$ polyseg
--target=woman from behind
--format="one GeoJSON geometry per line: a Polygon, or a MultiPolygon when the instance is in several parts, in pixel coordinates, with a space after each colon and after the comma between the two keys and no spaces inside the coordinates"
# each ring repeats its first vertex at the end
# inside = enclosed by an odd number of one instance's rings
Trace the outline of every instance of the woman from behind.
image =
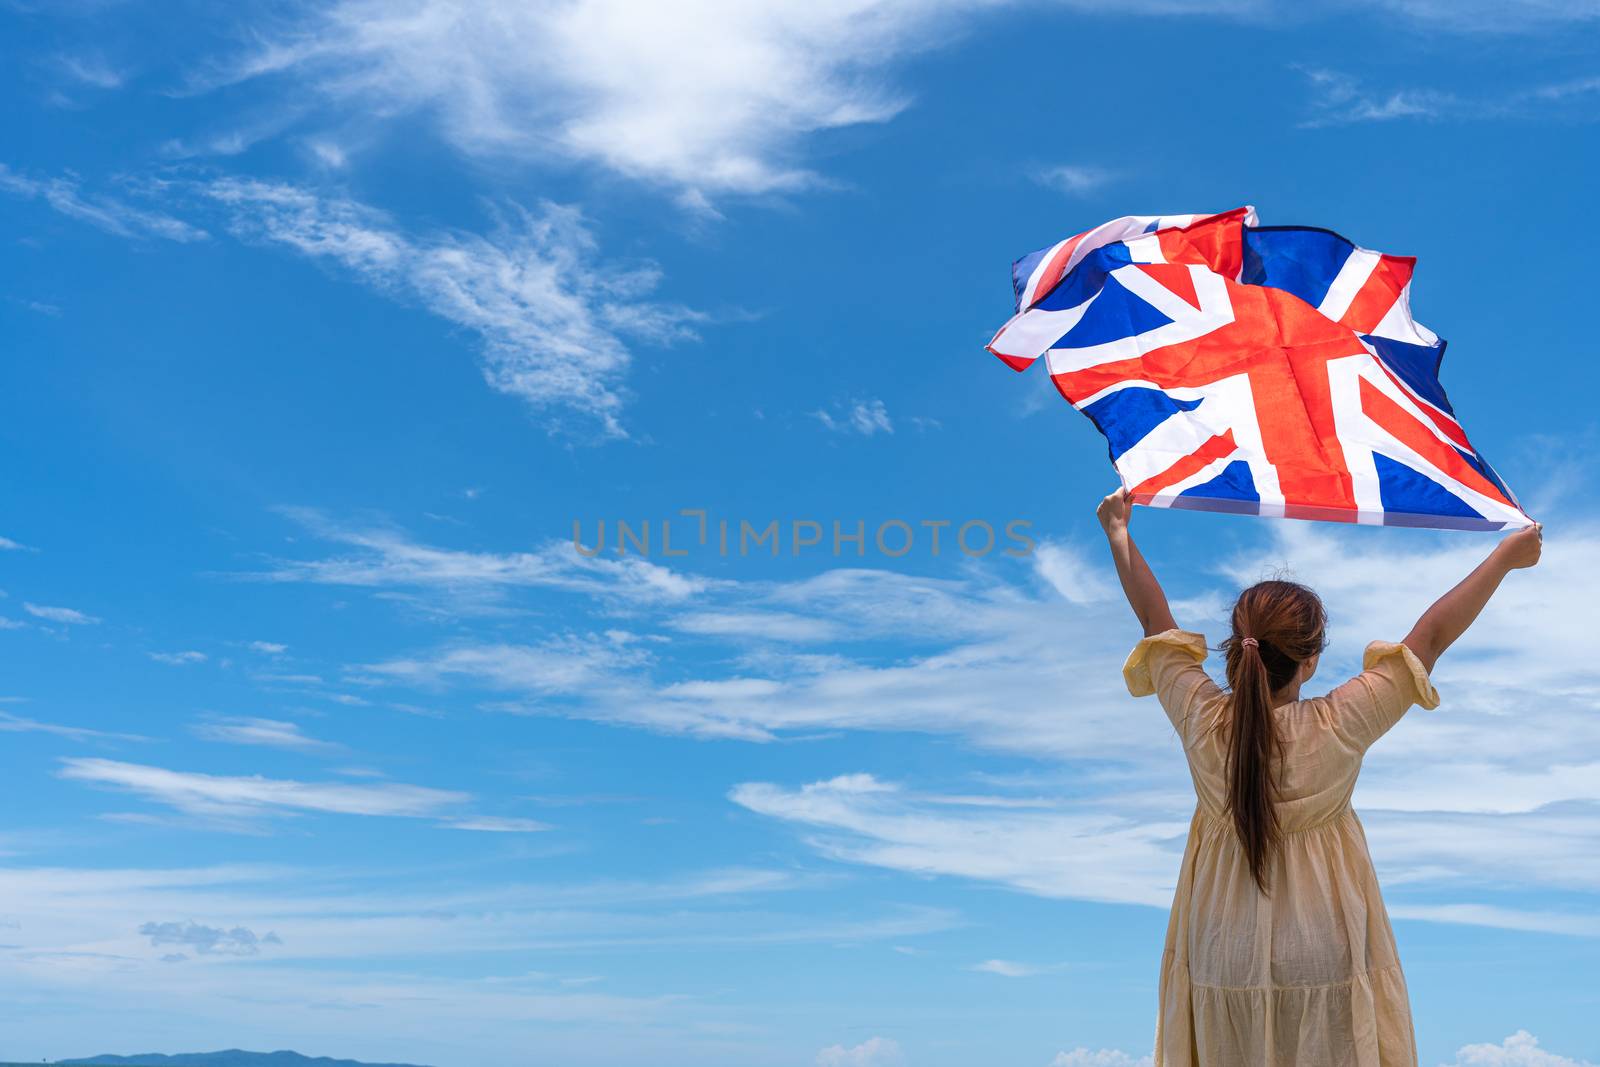
{"type": "Polygon", "coordinates": [[[1125,593],[1145,632],[1123,669],[1133,695],[1156,695],[1181,739],[1197,798],[1173,903],[1162,964],[1155,1067],[1415,1067],[1417,1059],[1406,985],[1362,828],[1349,804],[1365,751],[1415,703],[1433,709],[1439,700],[1428,676],[1440,654],[1469,627],[1509,570],[1537,563],[1542,537],[1537,525],[1507,536],[1475,571],[1426,611],[1402,643],[1371,642],[1360,674],[1323,696],[1302,699],[1300,689],[1315,673],[1325,641],[1326,614],[1315,592],[1293,582],[1267,581],[1243,591],[1234,607],[1225,650],[1227,690],[1215,685],[1201,665],[1208,652],[1202,635],[1177,629],[1163,591],[1127,531],[1131,499],[1121,490],[1102,501],[1099,512],[1125,593]]]}

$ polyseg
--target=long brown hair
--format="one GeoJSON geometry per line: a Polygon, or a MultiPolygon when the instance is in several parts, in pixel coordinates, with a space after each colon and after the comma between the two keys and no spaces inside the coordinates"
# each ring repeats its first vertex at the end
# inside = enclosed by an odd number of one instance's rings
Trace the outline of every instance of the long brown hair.
{"type": "Polygon", "coordinates": [[[1228,744],[1228,808],[1255,881],[1263,893],[1269,892],[1266,880],[1268,858],[1279,842],[1280,832],[1270,762],[1280,743],[1272,716],[1272,694],[1290,683],[1303,663],[1323,650],[1326,617],[1322,601],[1311,589],[1293,582],[1270,579],[1242,591],[1232,611],[1232,634],[1224,644],[1227,680],[1232,694],[1228,744]]]}

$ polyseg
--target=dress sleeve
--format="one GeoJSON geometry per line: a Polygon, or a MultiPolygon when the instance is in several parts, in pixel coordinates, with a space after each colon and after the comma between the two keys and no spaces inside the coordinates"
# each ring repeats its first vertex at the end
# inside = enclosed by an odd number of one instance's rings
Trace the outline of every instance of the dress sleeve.
{"type": "Polygon", "coordinates": [[[1187,747],[1200,707],[1221,691],[1201,666],[1207,654],[1205,638],[1198,633],[1174,629],[1142,639],[1134,648],[1124,664],[1123,673],[1129,692],[1136,697],[1155,694],[1187,747]]]}
{"type": "Polygon", "coordinates": [[[1398,722],[1402,715],[1415,703],[1430,711],[1438,706],[1440,698],[1420,660],[1404,644],[1376,641],[1369,644],[1365,650],[1362,673],[1330,693],[1335,728],[1353,748],[1363,752],[1398,722]]]}

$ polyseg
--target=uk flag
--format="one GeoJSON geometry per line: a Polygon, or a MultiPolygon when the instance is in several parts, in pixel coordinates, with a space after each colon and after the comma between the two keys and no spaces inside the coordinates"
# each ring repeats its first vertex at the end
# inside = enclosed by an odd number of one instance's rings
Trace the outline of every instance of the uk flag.
{"type": "Polygon", "coordinates": [[[1357,523],[1459,529],[1498,529],[1531,524],[1509,489],[1468,440],[1437,378],[1446,343],[1411,318],[1409,294],[1415,259],[1370,252],[1325,229],[1259,226],[1253,207],[1220,214],[1122,217],[1015,262],[1016,315],[991,340],[988,350],[1019,372],[1044,355],[1053,384],[1106,436],[1113,463],[1137,504],[1357,523]]]}

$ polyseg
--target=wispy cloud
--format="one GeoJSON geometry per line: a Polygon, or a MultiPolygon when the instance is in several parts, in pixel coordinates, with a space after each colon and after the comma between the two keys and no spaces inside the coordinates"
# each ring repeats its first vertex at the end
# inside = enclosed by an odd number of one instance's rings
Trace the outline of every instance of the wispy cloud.
{"type": "Polygon", "coordinates": [[[1488,927],[1495,929],[1586,937],[1600,937],[1600,918],[1593,914],[1466,903],[1423,905],[1401,904],[1390,909],[1392,917],[1419,921],[1488,927]]]}
{"type": "Polygon", "coordinates": [[[71,608],[59,606],[40,605],[24,601],[22,609],[30,615],[51,622],[68,625],[92,625],[100,623],[101,619],[71,608]]]}
{"type": "Polygon", "coordinates": [[[1507,121],[1530,121],[1554,117],[1588,118],[1582,107],[1600,93],[1600,76],[1584,76],[1540,84],[1492,88],[1480,84],[1460,91],[1421,87],[1375,89],[1350,74],[1333,69],[1301,67],[1311,92],[1307,116],[1299,125],[1310,128],[1411,119],[1469,121],[1492,119],[1507,121]]]}
{"type": "Polygon", "coordinates": [[[286,246],[312,259],[338,266],[361,282],[398,299],[419,303],[432,313],[479,335],[486,379],[490,385],[552,415],[575,413],[590,421],[601,437],[623,437],[621,384],[632,359],[625,337],[660,345],[686,339],[705,316],[681,306],[649,299],[661,276],[652,264],[621,266],[599,262],[596,242],[578,209],[545,202],[532,211],[509,206],[498,230],[487,236],[458,232],[407,233],[384,213],[343,197],[325,197],[297,186],[223,178],[197,187],[200,193],[226,209],[229,228],[241,238],[286,246]]]}
{"type": "Polygon", "coordinates": [[[1509,33],[1519,35],[1558,32],[1565,27],[1575,27],[1600,20],[1600,12],[1592,4],[1551,2],[1547,0],[1372,0],[1355,6],[1368,6],[1395,14],[1433,30],[1444,30],[1468,34],[1509,33]]]}
{"type": "MultiPolygon", "coordinates": [[[[58,777],[135,795],[149,802],[169,807],[212,829],[254,832],[271,819],[309,814],[428,819],[441,828],[477,832],[526,833],[549,830],[550,826],[537,820],[464,811],[472,796],[463,792],[388,782],[308,782],[252,776],[221,776],[97,758],[63,758],[58,777]]],[[[231,735],[226,732],[227,723],[215,724],[225,732],[214,739],[282,747],[324,746],[278,724],[257,726],[247,720],[231,735]]]]}
{"type": "Polygon", "coordinates": [[[0,711],[0,732],[31,732],[44,733],[76,740],[144,741],[149,739],[135,734],[104,731],[45,722],[0,711]]]}
{"type": "Polygon", "coordinates": [[[85,87],[103,90],[112,90],[120,88],[126,80],[126,74],[101,55],[86,53],[82,54],[65,54],[57,57],[54,66],[74,82],[85,87]]]}
{"type": "Polygon", "coordinates": [[[997,882],[1044,896],[1160,906],[1170,903],[1173,872],[1186,821],[1180,816],[1165,822],[1099,805],[1074,811],[1069,804],[1053,812],[1005,811],[986,805],[959,805],[893,788],[866,788],[837,781],[811,783],[795,791],[760,782],[736,786],[730,799],[746,809],[807,827],[811,846],[838,860],[924,874],[932,873],[997,882]]]}
{"type": "Polygon", "coordinates": [[[1367,88],[1357,79],[1345,73],[1325,68],[1302,68],[1313,92],[1310,116],[1301,125],[1310,127],[1386,121],[1407,118],[1434,118],[1453,111],[1459,104],[1458,98],[1450,93],[1425,89],[1375,91],[1367,88]]]}
{"type": "Polygon", "coordinates": [[[289,128],[299,116],[298,109],[270,109],[242,115],[230,115],[206,132],[186,137],[169,139],[161,145],[162,154],[175,159],[187,159],[195,157],[232,157],[242,155],[261,143],[276,137],[289,128]]]}
{"type": "Polygon", "coordinates": [[[891,1039],[875,1036],[853,1046],[833,1045],[818,1051],[815,1062],[818,1067],[898,1067],[905,1063],[905,1058],[898,1043],[891,1039]]]}
{"type": "Polygon", "coordinates": [[[1001,959],[990,959],[974,965],[972,970],[1008,978],[1016,978],[1031,977],[1039,974],[1046,968],[1016,961],[1001,959]]]}
{"type": "Polygon", "coordinates": [[[1110,1049],[1091,1049],[1084,1047],[1079,1047],[1072,1050],[1059,1052],[1051,1061],[1050,1067],[1150,1067],[1153,1062],[1153,1055],[1136,1056],[1120,1050],[1110,1049]]]}
{"type": "Polygon", "coordinates": [[[342,749],[338,744],[307,736],[296,723],[270,719],[245,717],[241,718],[224,718],[198,723],[191,729],[201,739],[234,744],[262,746],[305,752],[334,752],[342,749]]]}
{"type": "Polygon", "coordinates": [[[209,236],[205,231],[171,215],[136,207],[114,197],[84,193],[77,178],[36,178],[21,174],[0,163],[0,191],[20,198],[41,200],[56,212],[118,236],[130,238],[155,237],[178,242],[191,242],[205,239],[209,236]]]}
{"type": "Polygon", "coordinates": [[[1600,75],[1575,78],[1536,87],[1526,92],[1527,97],[1548,101],[1565,101],[1581,98],[1588,98],[1600,93],[1600,75]]]}
{"type": "Polygon", "coordinates": [[[449,821],[443,825],[459,830],[494,833],[521,833],[540,832],[552,829],[549,824],[536,820],[524,818],[485,816],[473,816],[449,821]]]}
{"type": "Polygon", "coordinates": [[[214,818],[255,819],[266,816],[313,812],[332,814],[422,818],[435,817],[465,803],[469,798],[466,793],[393,783],[359,784],[336,782],[311,783],[254,776],[218,776],[96,758],[63,759],[60,777],[132,793],[191,815],[214,818]]]}
{"type": "Polygon", "coordinates": [[[1031,176],[1039,184],[1071,196],[1085,196],[1106,186],[1116,178],[1116,173],[1110,169],[1098,166],[1078,164],[1060,164],[1037,168],[1031,176]]]}
{"type": "Polygon", "coordinates": [[[621,669],[636,666],[648,658],[641,649],[597,635],[569,635],[537,645],[465,645],[414,658],[397,658],[357,668],[363,675],[387,681],[429,686],[453,679],[530,696],[578,694],[611,682],[621,669]]]}
{"type": "Polygon", "coordinates": [[[37,550],[6,537],[0,537],[0,551],[37,551],[37,550]]]}
{"type": "Polygon", "coordinates": [[[854,400],[835,405],[831,410],[818,410],[811,413],[825,428],[833,432],[858,434],[864,436],[871,436],[878,433],[893,434],[894,428],[884,401],[874,398],[854,400]]]}
{"type": "Polygon", "coordinates": [[[335,519],[313,509],[287,508],[284,513],[320,539],[355,550],[348,554],[321,559],[277,561],[273,569],[250,577],[275,581],[430,591],[445,598],[450,605],[459,610],[494,607],[510,589],[543,588],[640,603],[684,601],[709,586],[706,581],[636,557],[610,558],[580,555],[571,542],[551,542],[529,552],[479,552],[444,548],[418,541],[399,528],[378,522],[357,523],[335,519]]]}
{"type": "Polygon", "coordinates": [[[205,653],[194,650],[185,650],[176,652],[153,652],[147,653],[148,657],[156,662],[176,666],[192,665],[205,662],[208,658],[205,653]]]}
{"type": "Polygon", "coordinates": [[[277,934],[270,931],[260,937],[251,929],[240,926],[229,928],[212,927],[191,921],[177,921],[155,922],[142,923],[138,931],[153,947],[176,946],[188,949],[202,955],[258,956],[263,946],[273,946],[283,944],[277,934]]]}
{"type": "Polygon", "coordinates": [[[837,639],[840,635],[838,626],[829,620],[778,611],[705,611],[685,614],[672,620],[673,627],[685,633],[735,640],[758,640],[798,643],[820,642],[837,639]]]}
{"type": "Polygon", "coordinates": [[[1033,558],[1036,573],[1059,595],[1069,603],[1080,605],[1104,605],[1114,600],[1117,592],[1103,566],[1098,565],[1070,546],[1058,542],[1044,541],[1036,547],[1033,558]]]}

